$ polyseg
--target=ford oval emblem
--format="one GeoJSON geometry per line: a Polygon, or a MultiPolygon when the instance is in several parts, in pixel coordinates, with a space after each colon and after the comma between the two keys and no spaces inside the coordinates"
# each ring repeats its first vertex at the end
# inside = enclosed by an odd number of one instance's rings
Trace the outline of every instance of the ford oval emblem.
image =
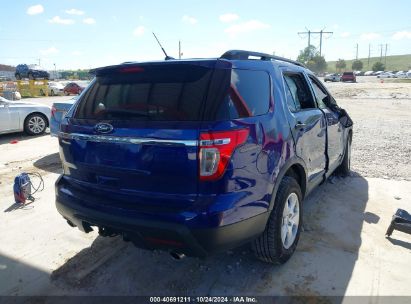
{"type": "Polygon", "coordinates": [[[94,128],[96,132],[106,134],[104,133],[109,133],[113,131],[113,126],[111,124],[107,123],[97,123],[94,128]]]}

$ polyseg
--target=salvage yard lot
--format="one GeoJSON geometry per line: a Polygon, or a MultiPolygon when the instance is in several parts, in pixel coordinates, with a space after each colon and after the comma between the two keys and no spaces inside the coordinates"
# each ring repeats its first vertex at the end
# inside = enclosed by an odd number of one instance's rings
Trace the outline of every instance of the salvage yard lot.
{"type": "MultiPolygon", "coordinates": [[[[282,266],[273,266],[257,261],[247,246],[212,256],[204,260],[191,258],[175,261],[165,252],[150,252],[138,249],[118,238],[102,238],[95,232],[85,234],[68,226],[54,208],[54,183],[60,172],[57,139],[46,135],[32,138],[21,134],[0,135],[0,295],[239,295],[411,295],[411,279],[409,272],[411,261],[411,236],[396,231],[389,240],[384,235],[393,214],[397,208],[411,209],[411,83],[380,83],[373,77],[357,77],[359,83],[326,83],[340,106],[346,109],[354,121],[354,131],[352,157],[352,176],[344,179],[333,177],[309,196],[304,205],[304,230],[295,254],[288,263],[282,266]],[[21,209],[13,204],[12,185],[14,176],[23,171],[41,173],[45,181],[45,190],[35,195],[37,201],[21,209]],[[18,144],[8,143],[17,138],[18,144]]],[[[50,105],[51,99],[35,99],[50,105]]],[[[53,97],[60,100],[68,97],[53,97]]]]}

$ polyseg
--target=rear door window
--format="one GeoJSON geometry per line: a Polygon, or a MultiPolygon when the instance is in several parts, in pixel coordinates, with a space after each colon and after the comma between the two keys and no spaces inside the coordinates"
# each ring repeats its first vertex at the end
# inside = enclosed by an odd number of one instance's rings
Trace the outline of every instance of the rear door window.
{"type": "Polygon", "coordinates": [[[308,85],[303,74],[301,73],[284,73],[284,82],[287,101],[287,104],[291,112],[296,112],[305,109],[309,109],[316,108],[316,106],[311,93],[308,85]]]}

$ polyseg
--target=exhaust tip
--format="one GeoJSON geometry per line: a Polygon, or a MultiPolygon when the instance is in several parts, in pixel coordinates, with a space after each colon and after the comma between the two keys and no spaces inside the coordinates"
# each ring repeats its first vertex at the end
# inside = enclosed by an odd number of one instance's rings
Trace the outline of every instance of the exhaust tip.
{"type": "Polygon", "coordinates": [[[173,251],[169,253],[171,254],[169,255],[171,255],[173,259],[177,260],[181,260],[181,259],[185,258],[185,254],[174,251],[173,251]]]}

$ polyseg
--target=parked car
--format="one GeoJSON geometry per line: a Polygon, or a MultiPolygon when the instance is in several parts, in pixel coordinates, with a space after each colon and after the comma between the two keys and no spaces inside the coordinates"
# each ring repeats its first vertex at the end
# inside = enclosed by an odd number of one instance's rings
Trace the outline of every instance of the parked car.
{"type": "Polygon", "coordinates": [[[364,76],[372,76],[374,72],[375,71],[366,71],[364,74],[364,76]]]}
{"type": "Polygon", "coordinates": [[[49,79],[50,76],[48,72],[41,68],[40,66],[36,65],[35,65],[20,64],[16,66],[16,69],[15,76],[17,80],[20,80],[24,78],[29,78],[27,79],[33,80],[41,78],[45,79],[49,79]]]}
{"type": "Polygon", "coordinates": [[[324,78],[324,82],[330,81],[333,82],[339,82],[340,80],[340,75],[335,73],[333,74],[327,74],[324,78]]]}
{"type": "Polygon", "coordinates": [[[344,72],[342,76],[341,77],[341,81],[344,82],[348,82],[348,81],[352,82],[356,82],[356,77],[354,73],[352,72],[344,72]]]}
{"type": "Polygon", "coordinates": [[[406,72],[402,71],[400,71],[395,74],[396,78],[407,78],[407,76],[406,72]]]}
{"type": "Polygon", "coordinates": [[[75,96],[69,100],[65,101],[54,102],[51,108],[50,130],[50,135],[53,136],[58,136],[59,129],[61,120],[64,116],[78,99],[78,96],[75,96]]]}
{"type": "Polygon", "coordinates": [[[377,76],[381,74],[382,73],[384,73],[384,71],[377,71],[372,74],[375,76],[377,76]]]}
{"type": "Polygon", "coordinates": [[[50,114],[50,107],[46,106],[47,105],[33,103],[18,101],[11,101],[4,98],[0,97],[0,134],[10,133],[23,131],[30,135],[39,135],[44,133],[49,124],[50,114]]]}
{"type": "Polygon", "coordinates": [[[63,91],[65,95],[75,94],[78,95],[83,91],[85,87],[80,85],[79,84],[74,82],[70,82],[64,87],[63,91]]]}
{"type": "Polygon", "coordinates": [[[64,94],[64,90],[65,86],[63,83],[59,82],[49,82],[48,85],[48,94],[51,96],[59,95],[63,95],[64,94]]]}
{"type": "Polygon", "coordinates": [[[217,59],[172,60],[123,64],[96,69],[94,80],[61,121],[59,136],[60,151],[64,172],[56,181],[56,208],[70,225],[88,233],[96,226],[101,236],[122,235],[124,239],[144,248],[169,250],[175,258],[183,255],[202,256],[250,242],[257,258],[270,263],[284,263],[291,257],[297,245],[302,225],[303,199],[316,187],[336,171],[343,175],[349,174],[352,136],[352,121],[314,74],[300,63],[272,55],[243,51],[228,51],[217,59]]]}
{"type": "Polygon", "coordinates": [[[396,78],[396,75],[392,73],[388,72],[383,72],[385,73],[382,73],[378,75],[377,74],[377,78],[396,78]]]}

